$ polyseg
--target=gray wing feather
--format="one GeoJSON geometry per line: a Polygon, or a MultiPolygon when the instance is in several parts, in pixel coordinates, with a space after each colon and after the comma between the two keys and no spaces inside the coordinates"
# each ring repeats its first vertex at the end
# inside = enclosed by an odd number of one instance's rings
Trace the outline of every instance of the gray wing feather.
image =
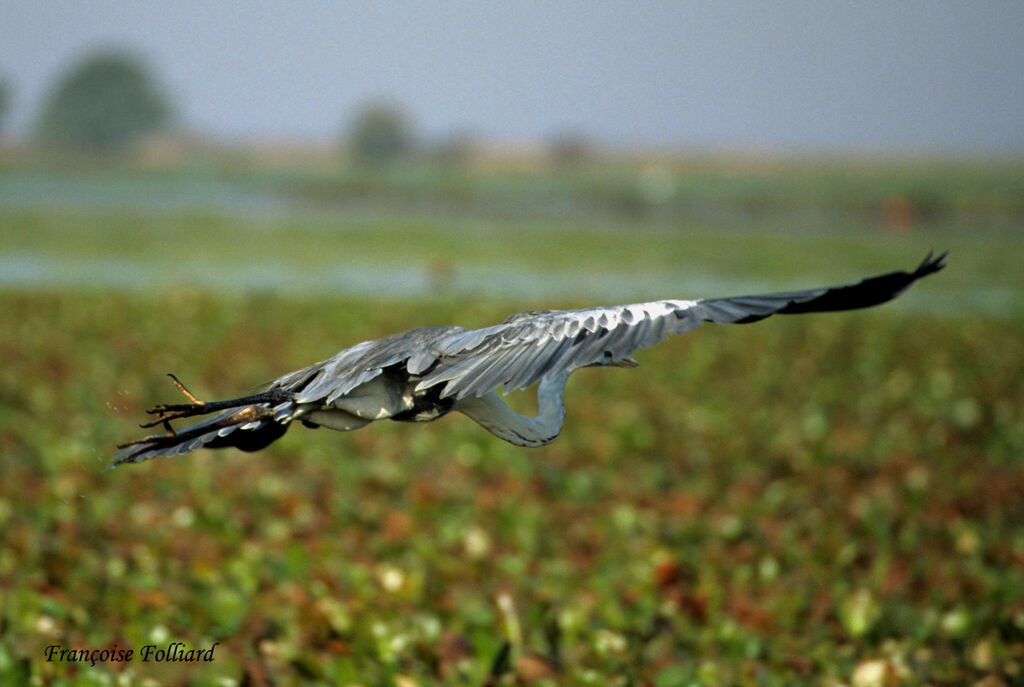
{"type": "Polygon", "coordinates": [[[295,403],[330,402],[381,374],[384,368],[401,363],[416,382],[416,391],[442,385],[441,397],[481,396],[504,384],[505,392],[530,386],[552,371],[571,371],[593,363],[622,361],[637,349],[653,346],[670,336],[686,333],[706,322],[743,323],[756,321],[777,313],[822,312],[866,307],[890,300],[921,278],[944,268],[945,253],[935,258],[930,255],[913,272],[895,272],[841,286],[771,294],[687,301],[671,300],[564,311],[530,311],[511,316],[502,324],[476,330],[453,327],[422,328],[354,346],[327,360],[277,379],[271,385],[295,392],[295,403]]]}
{"type": "Polygon", "coordinates": [[[579,310],[527,312],[512,316],[502,325],[459,334],[444,341],[437,347],[444,354],[416,386],[420,390],[444,383],[441,397],[482,395],[503,384],[506,392],[530,386],[551,370],[570,371],[593,363],[621,361],[637,349],[653,346],[672,335],[685,334],[704,322],[727,323],[748,323],[779,313],[789,314],[846,310],[873,306],[895,298],[917,280],[942,269],[946,253],[933,258],[930,253],[915,270],[889,273],[846,285],[780,293],[687,301],[672,300],[579,310]]]}
{"type": "Polygon", "coordinates": [[[513,316],[504,324],[482,330],[475,336],[460,335],[438,346],[447,353],[417,385],[420,390],[444,383],[441,396],[463,398],[470,395],[482,395],[501,385],[508,391],[530,386],[552,370],[571,370],[604,360],[620,361],[637,349],[657,344],[670,334],[688,331],[700,322],[676,315],[699,303],[692,301],[662,301],[580,310],[531,312],[513,316]]]}
{"type": "Polygon", "coordinates": [[[412,364],[419,372],[426,369],[443,355],[437,346],[447,338],[468,331],[460,327],[445,326],[415,329],[378,340],[362,342],[340,352],[334,357],[280,377],[271,383],[271,388],[281,388],[295,393],[293,401],[297,403],[329,403],[351,391],[358,386],[379,376],[385,368],[401,363],[412,364]]]}

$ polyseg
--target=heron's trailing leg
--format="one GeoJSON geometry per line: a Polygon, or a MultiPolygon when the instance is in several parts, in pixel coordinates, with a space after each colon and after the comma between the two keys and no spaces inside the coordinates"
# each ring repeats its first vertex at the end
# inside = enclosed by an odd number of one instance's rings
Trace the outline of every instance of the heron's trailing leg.
{"type": "Polygon", "coordinates": [[[207,410],[208,404],[198,398],[187,389],[173,373],[167,373],[179,391],[189,399],[190,404],[161,404],[147,410],[148,414],[159,414],[159,418],[151,422],[139,426],[146,428],[162,424],[168,429],[169,433],[173,434],[173,430],[169,424],[169,420],[183,417],[187,417],[200,414],[204,414],[212,409],[207,410]]]}
{"type": "Polygon", "coordinates": [[[191,402],[190,404],[161,404],[147,410],[147,413],[161,415],[156,419],[147,423],[140,424],[141,429],[162,425],[167,432],[163,435],[151,435],[135,441],[118,444],[117,448],[122,449],[141,444],[152,444],[156,442],[167,442],[176,438],[178,434],[171,425],[169,420],[212,412],[207,403],[199,399],[186,388],[174,374],[168,373],[174,384],[191,402]]]}
{"type": "Polygon", "coordinates": [[[278,389],[274,389],[249,396],[222,401],[210,402],[202,401],[193,394],[172,374],[168,373],[176,387],[189,399],[190,403],[184,404],[160,404],[145,411],[150,414],[157,414],[159,418],[139,426],[146,428],[162,425],[173,435],[174,431],[169,424],[170,420],[190,417],[207,414],[219,410],[257,403],[278,402],[289,399],[289,394],[278,389]]]}
{"type": "MultiPolygon", "coordinates": [[[[185,408],[197,408],[197,414],[209,413],[229,405],[231,410],[175,431],[170,424],[170,418],[164,417],[142,426],[164,425],[167,434],[155,435],[117,445],[121,451],[117,456],[114,465],[126,462],[135,462],[140,456],[152,451],[185,446],[188,451],[200,445],[212,448],[232,446],[245,450],[256,450],[265,446],[287,431],[288,423],[275,421],[275,411],[267,404],[283,397],[281,391],[269,391],[261,394],[223,402],[205,403],[198,402],[185,408]]],[[[182,413],[173,417],[185,417],[182,413]]]]}
{"type": "Polygon", "coordinates": [[[205,402],[199,399],[190,392],[173,373],[167,373],[176,387],[194,404],[198,404],[205,405],[205,402]]]}

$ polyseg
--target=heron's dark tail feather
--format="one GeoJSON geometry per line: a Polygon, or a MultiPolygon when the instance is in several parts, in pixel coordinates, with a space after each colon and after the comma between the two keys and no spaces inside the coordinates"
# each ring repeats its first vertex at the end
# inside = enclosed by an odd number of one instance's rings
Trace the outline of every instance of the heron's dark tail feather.
{"type": "Polygon", "coordinates": [[[287,393],[275,390],[229,401],[208,403],[199,402],[178,406],[159,406],[151,411],[161,414],[158,420],[145,426],[163,425],[168,432],[119,445],[110,467],[128,463],[134,463],[162,456],[170,457],[183,454],[199,448],[216,448],[233,447],[245,451],[260,450],[282,436],[287,430],[292,419],[294,404],[287,393]],[[216,414],[178,430],[173,429],[170,424],[171,419],[212,413],[216,414]]]}

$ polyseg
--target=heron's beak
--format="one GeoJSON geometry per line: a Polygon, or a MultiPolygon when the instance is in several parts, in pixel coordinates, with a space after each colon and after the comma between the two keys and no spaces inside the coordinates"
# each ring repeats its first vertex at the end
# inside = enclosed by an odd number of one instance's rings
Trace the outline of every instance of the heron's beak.
{"type": "Polygon", "coordinates": [[[630,368],[639,366],[639,363],[630,357],[626,357],[618,361],[612,363],[613,366],[630,368]]]}

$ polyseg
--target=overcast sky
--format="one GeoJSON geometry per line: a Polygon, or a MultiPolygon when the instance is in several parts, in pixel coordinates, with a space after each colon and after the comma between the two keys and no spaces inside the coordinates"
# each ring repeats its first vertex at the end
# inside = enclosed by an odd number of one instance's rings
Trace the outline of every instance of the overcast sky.
{"type": "Polygon", "coordinates": [[[0,76],[10,83],[12,102],[5,129],[23,134],[47,90],[66,67],[90,49],[105,46],[125,47],[144,59],[172,97],[180,129],[210,136],[328,141],[336,138],[362,102],[383,97],[405,108],[421,137],[438,137],[460,132],[507,140],[542,139],[569,130],[608,144],[800,149],[1024,152],[1024,2],[930,0],[653,2],[594,0],[575,2],[318,2],[291,0],[252,2],[13,0],[0,3],[0,76]]]}

